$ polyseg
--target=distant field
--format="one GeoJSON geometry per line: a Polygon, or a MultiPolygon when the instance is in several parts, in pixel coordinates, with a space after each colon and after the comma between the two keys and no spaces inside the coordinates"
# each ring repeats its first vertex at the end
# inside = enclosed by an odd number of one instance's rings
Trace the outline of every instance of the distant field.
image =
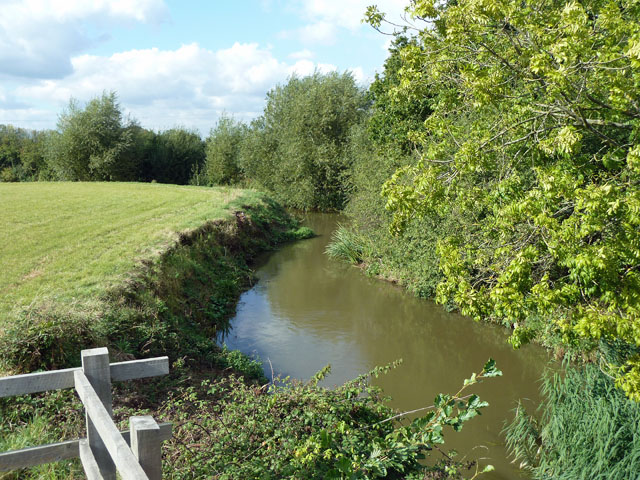
{"type": "Polygon", "coordinates": [[[219,219],[229,215],[230,203],[253,196],[253,192],[227,188],[213,188],[151,184],[121,183],[34,183],[0,184],[0,325],[12,309],[48,299],[58,303],[91,301],[107,288],[118,284],[141,258],[149,257],[175,238],[177,232],[197,227],[207,220],[219,219]]]}

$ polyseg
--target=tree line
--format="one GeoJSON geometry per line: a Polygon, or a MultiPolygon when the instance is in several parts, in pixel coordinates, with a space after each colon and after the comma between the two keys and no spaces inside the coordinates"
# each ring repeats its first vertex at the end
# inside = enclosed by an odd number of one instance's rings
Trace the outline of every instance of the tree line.
{"type": "Polygon", "coordinates": [[[8,125],[0,125],[0,181],[14,181],[59,180],[72,181],[132,181],[186,184],[190,181],[193,171],[205,161],[204,143],[197,132],[183,128],[175,128],[157,133],[143,128],[134,120],[124,118],[115,92],[109,92],[91,100],[83,107],[73,99],[59,117],[56,129],[47,131],[31,131],[8,125]]]}
{"type": "Polygon", "coordinates": [[[254,187],[272,192],[275,197],[288,206],[304,209],[334,210],[343,208],[348,198],[348,179],[351,162],[349,149],[352,127],[363,122],[370,103],[365,90],[358,86],[349,72],[322,74],[317,72],[304,78],[293,76],[285,84],[276,86],[268,93],[263,114],[248,125],[223,113],[204,140],[193,130],[177,128],[157,133],[143,128],[134,120],[125,118],[115,92],[105,93],[82,106],[73,99],[59,117],[56,130],[39,132],[7,126],[0,126],[0,181],[56,180],[77,181],[130,181],[209,185],[236,185],[254,187]]]}

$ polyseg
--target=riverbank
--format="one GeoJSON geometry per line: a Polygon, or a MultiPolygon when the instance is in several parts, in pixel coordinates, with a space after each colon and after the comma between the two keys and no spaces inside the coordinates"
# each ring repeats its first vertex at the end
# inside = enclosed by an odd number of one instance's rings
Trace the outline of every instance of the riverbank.
{"type": "MultiPolygon", "coordinates": [[[[80,349],[107,345],[113,360],[169,355],[173,374],[158,382],[136,382],[133,387],[116,386],[116,408],[157,410],[172,389],[180,384],[199,385],[201,378],[220,376],[220,372],[241,372],[248,378],[263,379],[260,366],[243,355],[217,347],[212,339],[219,330],[224,330],[239,296],[255,280],[250,265],[255,256],[282,243],[312,235],[309,229],[301,228],[283,208],[261,193],[227,188],[200,188],[150,184],[84,183],[33,183],[0,186],[0,198],[3,204],[0,256],[3,265],[0,337],[0,357],[3,374],[78,366],[80,349]]],[[[0,400],[3,421],[0,444],[1,451],[81,436],[84,427],[78,401],[70,391],[0,400]]],[[[79,473],[77,462],[36,468],[32,473],[33,478],[72,478],[79,473]]],[[[16,479],[28,474],[19,471],[16,479]]]]}
{"type": "Polygon", "coordinates": [[[296,230],[296,224],[282,208],[262,194],[230,188],[201,188],[146,184],[56,183],[32,183],[2,186],[0,194],[5,205],[0,253],[5,270],[2,280],[0,355],[4,372],[17,372],[45,368],[59,368],[78,364],[80,349],[100,345],[109,345],[113,358],[149,356],[168,353],[174,360],[178,354],[207,362],[209,338],[223,328],[240,292],[253,282],[248,262],[259,252],[273,248],[278,244],[310,233],[296,230]]]}
{"type": "MultiPolygon", "coordinates": [[[[599,359],[592,344],[581,337],[572,337],[572,343],[567,345],[559,332],[553,328],[554,318],[528,317],[527,321],[545,334],[530,337],[530,345],[520,345],[520,339],[514,334],[514,325],[486,317],[475,323],[469,317],[465,331],[458,332],[461,338],[478,337],[487,347],[486,335],[493,329],[503,330],[501,345],[493,345],[490,354],[502,348],[511,350],[518,345],[520,351],[537,346],[544,347],[557,362],[543,372],[544,360],[532,364],[540,373],[529,380],[533,393],[521,401],[502,404],[504,418],[493,425],[506,427],[494,441],[502,446],[505,461],[517,465],[535,480],[552,477],[565,479],[602,477],[620,479],[632,478],[637,468],[637,453],[640,449],[637,433],[638,418],[640,407],[617,387],[611,371],[607,371],[606,364],[618,364],[629,354],[629,345],[603,338],[598,345],[599,359]],[[565,358],[561,368],[559,360],[565,358]]],[[[406,228],[404,237],[393,237],[385,224],[368,230],[358,223],[355,228],[340,227],[326,251],[344,263],[359,266],[354,271],[372,278],[390,281],[418,297],[433,298],[439,282],[444,280],[436,253],[437,229],[444,225],[431,225],[428,219],[416,218],[406,228]]],[[[457,310],[455,303],[451,300],[438,308],[444,316],[457,310]]],[[[520,376],[520,367],[509,372],[505,367],[505,378],[520,376]]],[[[426,337],[432,335],[429,327],[422,327],[426,337]]],[[[495,403],[487,396],[492,407],[495,403]]]]}
{"type": "MultiPolygon", "coordinates": [[[[475,468],[474,462],[457,463],[443,460],[429,473],[418,461],[430,453],[430,443],[440,443],[444,425],[459,427],[485,405],[476,397],[445,396],[426,418],[404,425],[370,381],[389,368],[378,368],[332,390],[317,385],[328,372],[324,369],[307,382],[283,380],[268,385],[259,364],[241,353],[217,347],[211,337],[224,328],[241,291],[254,281],[251,262],[258,253],[290,240],[307,237],[312,231],[298,225],[279,205],[256,192],[241,192],[222,205],[223,218],[201,220],[196,227],[164,237],[163,246],[142,259],[114,257],[136,266],[123,276],[112,276],[102,259],[110,255],[97,247],[120,232],[104,218],[115,207],[116,217],[129,218],[134,190],[141,189],[137,198],[144,202],[156,186],[121,184],[34,184],[26,187],[35,198],[44,191],[62,194],[77,188],[84,193],[74,207],[91,213],[90,217],[70,215],[59,206],[38,217],[55,232],[60,230],[68,240],[76,237],[67,231],[83,220],[105,228],[71,244],[87,258],[96,260],[90,265],[75,263],[76,267],[102,272],[102,289],[86,281],[87,289],[59,295],[46,298],[62,300],[52,308],[38,308],[39,301],[26,304],[1,327],[2,362],[14,371],[72,365],[81,348],[108,345],[112,359],[166,355],[172,360],[169,376],[114,385],[114,418],[124,430],[128,416],[146,414],[174,424],[173,437],[163,446],[163,468],[165,477],[177,479],[204,478],[397,478],[442,478],[444,461],[450,470],[475,468]],[[106,191],[102,207],[86,194],[106,191]],[[96,297],[82,295],[83,291],[100,292],[96,297]],[[107,278],[120,278],[122,282],[107,282],[107,278]]],[[[83,409],[72,389],[44,394],[0,399],[0,452],[85,436],[83,409]]],[[[2,475],[0,479],[69,479],[84,478],[78,460],[60,462],[2,475]]],[[[161,201],[166,215],[158,217],[148,203],[139,213],[147,219],[126,220],[124,230],[134,237],[156,220],[189,221],[187,208],[176,210],[161,201]]],[[[14,231],[31,231],[22,243],[37,242],[38,223],[2,219],[14,231]]],[[[484,378],[501,375],[489,361],[481,372],[479,367],[465,389],[484,378]]],[[[194,192],[208,196],[217,190],[163,186],[165,194],[176,188],[180,198],[194,192]]],[[[3,289],[46,276],[46,267],[39,275],[13,275],[3,289]]],[[[69,263],[75,262],[64,242],[51,242],[69,263]]],[[[14,194],[9,212],[21,212],[14,194]]],[[[25,205],[45,206],[25,197],[25,205]]],[[[35,213],[22,204],[25,215],[35,213]]]]}

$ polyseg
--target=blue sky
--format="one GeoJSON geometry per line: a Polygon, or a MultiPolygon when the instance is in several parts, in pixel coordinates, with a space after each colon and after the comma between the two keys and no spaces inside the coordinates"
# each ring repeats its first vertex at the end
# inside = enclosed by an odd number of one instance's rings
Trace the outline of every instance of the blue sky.
{"type": "Polygon", "coordinates": [[[365,86],[383,66],[389,39],[361,22],[366,6],[374,2],[393,19],[398,19],[409,0],[256,0],[250,1],[182,0],[0,0],[0,122],[28,128],[55,128],[57,117],[72,96],[83,103],[105,91],[114,90],[118,93],[123,110],[145,127],[160,130],[180,126],[197,129],[205,135],[224,111],[246,121],[261,113],[267,91],[293,74],[304,75],[314,71],[349,70],[365,86]]]}

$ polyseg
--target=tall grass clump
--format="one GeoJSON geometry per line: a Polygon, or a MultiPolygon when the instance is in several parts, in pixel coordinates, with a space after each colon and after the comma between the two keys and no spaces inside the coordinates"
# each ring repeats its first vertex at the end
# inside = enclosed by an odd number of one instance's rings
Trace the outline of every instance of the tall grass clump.
{"type": "Polygon", "coordinates": [[[589,479],[626,480],[638,478],[640,471],[640,405],[626,398],[623,392],[616,389],[613,381],[592,364],[579,368],[568,368],[563,372],[547,375],[543,381],[541,390],[545,399],[539,408],[540,415],[529,415],[522,406],[518,406],[513,422],[506,427],[507,444],[511,454],[521,463],[521,467],[530,471],[533,479],[549,479],[560,480],[589,479]]]}
{"type": "Polygon", "coordinates": [[[365,245],[362,238],[345,227],[341,225],[333,232],[331,240],[326,249],[325,253],[332,258],[345,260],[353,264],[362,263],[365,250],[365,245]]]}

